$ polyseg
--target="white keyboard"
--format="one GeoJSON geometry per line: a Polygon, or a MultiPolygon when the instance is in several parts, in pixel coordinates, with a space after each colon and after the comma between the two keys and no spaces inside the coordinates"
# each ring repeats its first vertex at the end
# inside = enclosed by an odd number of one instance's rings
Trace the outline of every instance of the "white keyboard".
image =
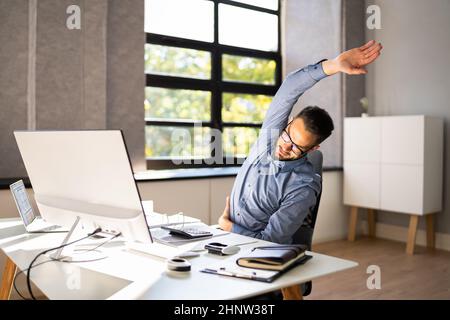
{"type": "Polygon", "coordinates": [[[127,245],[128,249],[158,257],[168,259],[174,257],[183,253],[185,251],[172,246],[166,245],[160,243],[154,242],[150,244],[146,244],[134,242],[128,242],[127,245]]]}

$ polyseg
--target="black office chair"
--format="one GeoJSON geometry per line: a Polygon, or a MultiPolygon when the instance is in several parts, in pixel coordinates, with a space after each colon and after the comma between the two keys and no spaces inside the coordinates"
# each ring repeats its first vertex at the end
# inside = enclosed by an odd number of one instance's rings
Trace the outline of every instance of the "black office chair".
{"type": "MultiPolygon", "coordinates": [[[[308,250],[312,251],[311,250],[313,234],[318,212],[321,196],[321,191],[317,196],[317,201],[314,207],[308,215],[307,219],[306,217],[307,222],[302,225],[296,232],[293,237],[293,244],[303,244],[308,246],[308,250]]],[[[309,162],[313,165],[314,172],[320,176],[320,183],[322,188],[322,178],[323,156],[319,150],[316,150],[309,153],[307,157],[309,162]]],[[[309,281],[301,285],[302,293],[304,297],[310,294],[312,290],[312,281],[309,281]]]]}

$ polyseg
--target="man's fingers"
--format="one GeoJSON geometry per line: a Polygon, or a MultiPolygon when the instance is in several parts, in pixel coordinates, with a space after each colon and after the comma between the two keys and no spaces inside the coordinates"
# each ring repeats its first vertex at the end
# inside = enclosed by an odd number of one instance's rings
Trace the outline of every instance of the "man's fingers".
{"type": "Polygon", "coordinates": [[[363,54],[364,54],[366,58],[367,57],[371,55],[375,52],[377,52],[381,50],[382,49],[382,45],[378,43],[374,45],[364,51],[363,54]]]}
{"type": "Polygon", "coordinates": [[[375,43],[375,41],[373,40],[371,40],[364,45],[359,48],[361,50],[365,50],[375,43]]]}
{"type": "Polygon", "coordinates": [[[371,63],[382,53],[379,51],[377,51],[375,52],[371,55],[368,57],[364,59],[363,60],[363,65],[366,65],[371,63]]]}

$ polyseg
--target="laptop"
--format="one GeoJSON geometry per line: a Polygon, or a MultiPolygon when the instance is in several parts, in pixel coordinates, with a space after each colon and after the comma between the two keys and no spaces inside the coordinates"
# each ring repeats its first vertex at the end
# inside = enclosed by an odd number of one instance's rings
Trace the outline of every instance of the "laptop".
{"type": "Polygon", "coordinates": [[[33,209],[29,201],[23,181],[20,180],[10,185],[10,189],[12,193],[15,203],[26,230],[29,233],[36,233],[59,232],[67,232],[67,230],[62,230],[60,226],[50,224],[46,222],[40,217],[35,216],[33,209]]]}

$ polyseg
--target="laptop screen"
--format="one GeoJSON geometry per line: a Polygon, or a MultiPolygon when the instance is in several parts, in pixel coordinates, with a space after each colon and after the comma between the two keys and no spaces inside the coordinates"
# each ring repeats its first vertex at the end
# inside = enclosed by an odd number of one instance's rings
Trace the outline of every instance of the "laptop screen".
{"type": "Polygon", "coordinates": [[[25,226],[28,226],[35,218],[35,216],[27,195],[25,187],[23,182],[24,181],[20,180],[10,185],[10,188],[18,210],[25,226]]]}

